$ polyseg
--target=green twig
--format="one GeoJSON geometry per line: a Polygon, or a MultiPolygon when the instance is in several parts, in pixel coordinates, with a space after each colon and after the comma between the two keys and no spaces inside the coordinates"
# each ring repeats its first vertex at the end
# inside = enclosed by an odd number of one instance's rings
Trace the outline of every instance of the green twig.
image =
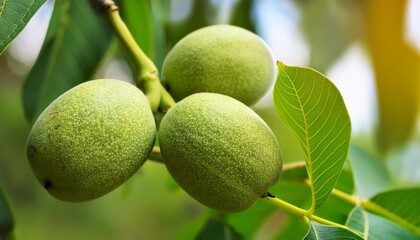
{"type": "Polygon", "coordinates": [[[138,70],[138,75],[135,80],[137,85],[145,94],[149,101],[150,106],[153,112],[157,112],[161,105],[165,106],[165,111],[176,103],[166,90],[162,91],[163,88],[158,77],[158,71],[152,60],[150,60],[137,43],[126,25],[121,18],[118,9],[113,0],[93,0],[95,7],[104,13],[112,29],[122,44],[129,54],[138,70]],[[162,97],[162,92],[164,93],[165,97],[162,97]],[[162,99],[165,102],[161,102],[162,99]]]}
{"type": "Polygon", "coordinates": [[[295,161],[297,162],[287,163],[283,165],[283,170],[282,170],[283,172],[288,171],[299,169],[303,169],[306,168],[306,163],[303,161],[295,161]]]}
{"type": "Polygon", "coordinates": [[[285,201],[275,197],[267,197],[264,199],[266,199],[271,203],[272,203],[281,208],[284,209],[289,212],[300,216],[305,217],[310,220],[312,220],[318,222],[322,224],[339,227],[341,228],[348,229],[348,227],[328,220],[313,214],[311,212],[298,207],[285,201]]]}

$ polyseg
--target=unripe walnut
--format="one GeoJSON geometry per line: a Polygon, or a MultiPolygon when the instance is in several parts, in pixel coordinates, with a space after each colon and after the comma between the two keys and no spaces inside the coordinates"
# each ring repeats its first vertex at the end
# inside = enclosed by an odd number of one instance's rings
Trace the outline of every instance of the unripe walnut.
{"type": "Polygon", "coordinates": [[[265,94],[272,84],[275,78],[275,63],[270,50],[261,38],[249,31],[241,28],[229,25],[214,25],[194,31],[179,41],[167,55],[163,64],[162,75],[163,82],[169,91],[176,100],[180,100],[189,95],[200,92],[211,92],[218,93],[230,96],[240,101],[249,106],[254,104],[265,94]]]}
{"type": "Polygon", "coordinates": [[[230,97],[214,93],[196,93],[184,99],[171,108],[163,118],[160,127],[159,137],[162,156],[169,172],[180,186],[195,199],[208,207],[225,212],[236,212],[244,210],[252,206],[257,199],[266,195],[269,188],[278,181],[282,170],[282,161],[280,149],[275,136],[263,120],[254,112],[244,104],[230,97]]]}
{"type": "Polygon", "coordinates": [[[156,133],[156,126],[147,99],[142,92],[133,85],[119,80],[102,79],[85,82],[71,89],[63,94],[48,106],[38,118],[31,130],[27,144],[27,156],[32,170],[39,181],[51,195],[59,199],[69,201],[81,201],[90,200],[101,196],[115,189],[133,175],[146,160],[153,147],[156,133]]]}

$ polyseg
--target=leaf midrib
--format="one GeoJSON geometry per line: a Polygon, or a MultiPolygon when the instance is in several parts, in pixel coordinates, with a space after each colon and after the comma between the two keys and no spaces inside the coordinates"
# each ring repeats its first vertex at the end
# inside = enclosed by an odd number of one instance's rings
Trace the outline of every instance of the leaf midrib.
{"type": "Polygon", "coordinates": [[[308,174],[309,180],[311,184],[310,184],[312,199],[311,207],[309,211],[309,213],[313,213],[315,206],[315,194],[313,182],[313,178],[312,174],[313,170],[310,147],[309,136],[309,128],[305,111],[296,87],[293,81],[290,77],[290,75],[283,69],[288,67],[284,65],[284,68],[279,68],[282,70],[289,81],[293,89],[295,95],[298,101],[300,109],[301,109],[303,120],[305,127],[305,138],[306,142],[307,160],[308,166],[307,164],[308,170],[308,174]]]}

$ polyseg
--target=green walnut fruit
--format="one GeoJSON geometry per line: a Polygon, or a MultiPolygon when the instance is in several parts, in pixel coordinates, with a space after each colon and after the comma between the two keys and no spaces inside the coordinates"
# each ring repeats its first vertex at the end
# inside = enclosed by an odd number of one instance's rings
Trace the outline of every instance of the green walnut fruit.
{"type": "Polygon", "coordinates": [[[250,31],[237,27],[229,25],[214,25],[194,31],[179,41],[167,55],[164,62],[162,72],[162,80],[175,100],[180,100],[194,93],[203,92],[211,92],[218,93],[230,96],[240,101],[249,106],[255,104],[267,91],[271,86],[275,78],[275,63],[270,50],[267,45],[262,39],[250,31]]]}
{"type": "Polygon", "coordinates": [[[160,126],[159,135],[161,152],[168,170],[178,184],[195,199],[208,207],[225,212],[237,212],[249,208],[259,198],[266,196],[269,188],[278,181],[282,170],[282,161],[280,149],[275,136],[263,120],[254,112],[244,104],[228,96],[214,93],[196,93],[184,99],[171,108],[163,118],[160,126]]]}
{"type": "Polygon", "coordinates": [[[142,92],[133,85],[119,80],[102,79],[85,82],[71,89],[63,94],[48,106],[38,118],[31,130],[27,144],[27,156],[34,175],[50,194],[59,199],[67,201],[84,201],[97,198],[115,189],[133,175],[146,160],[153,147],[156,134],[156,126],[147,99],[142,92]]]}

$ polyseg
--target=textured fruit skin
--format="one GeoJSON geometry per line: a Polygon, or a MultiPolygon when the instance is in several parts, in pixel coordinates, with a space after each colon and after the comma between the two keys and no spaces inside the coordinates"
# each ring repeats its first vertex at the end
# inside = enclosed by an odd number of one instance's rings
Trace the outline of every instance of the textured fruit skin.
{"type": "Polygon", "coordinates": [[[182,100],[169,110],[162,120],[159,133],[161,152],[168,170],[179,185],[196,200],[209,207],[224,212],[237,212],[249,208],[259,198],[265,195],[270,187],[279,180],[282,169],[282,160],[279,145],[273,133],[261,118],[244,104],[230,97],[214,93],[196,93],[182,100]]]}
{"type": "Polygon", "coordinates": [[[67,201],[84,201],[97,198],[115,189],[133,175],[146,160],[153,147],[156,134],[155,122],[147,100],[143,93],[133,85],[119,80],[101,79],[86,82],[71,89],[63,94],[48,106],[38,118],[31,130],[27,144],[27,156],[32,170],[40,183],[56,198],[67,201]]]}
{"type": "Polygon", "coordinates": [[[241,28],[229,25],[214,25],[194,31],[179,41],[168,54],[165,59],[162,71],[162,80],[169,90],[171,94],[176,100],[180,100],[194,93],[203,92],[211,92],[218,93],[230,96],[240,101],[249,106],[253,105],[264,95],[271,86],[275,78],[275,62],[270,50],[260,37],[249,31],[241,28]]]}

